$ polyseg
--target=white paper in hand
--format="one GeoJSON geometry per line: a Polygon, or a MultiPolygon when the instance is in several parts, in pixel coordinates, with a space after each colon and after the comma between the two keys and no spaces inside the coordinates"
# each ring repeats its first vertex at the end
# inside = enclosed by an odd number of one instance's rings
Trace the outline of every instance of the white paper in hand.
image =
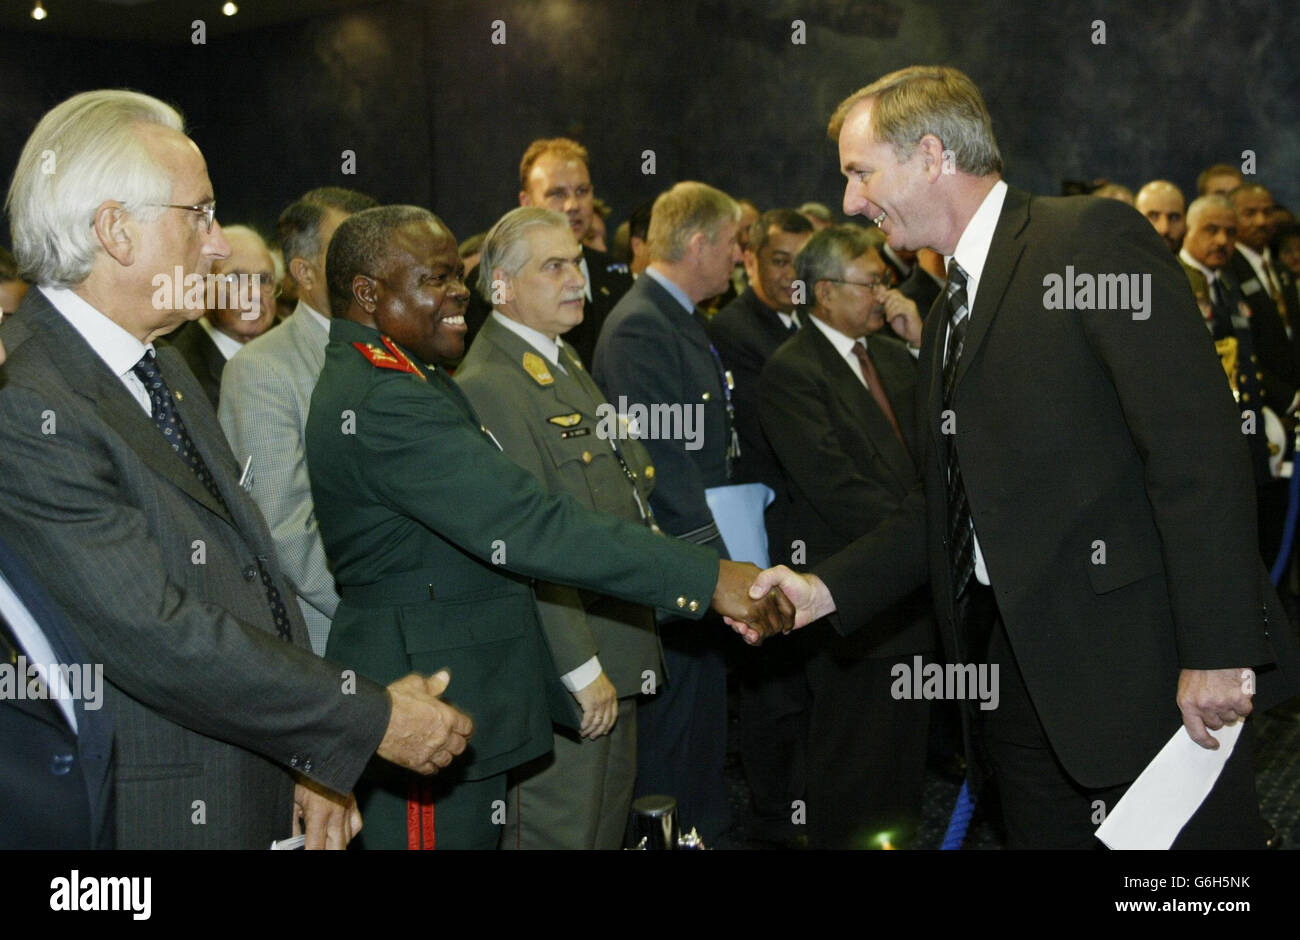
{"type": "Polygon", "coordinates": [[[1108,814],[1094,835],[1111,849],[1169,849],[1179,833],[1207,797],[1234,748],[1243,727],[1243,721],[1210,732],[1219,742],[1218,750],[1207,750],[1194,741],[1182,725],[1108,814]]]}

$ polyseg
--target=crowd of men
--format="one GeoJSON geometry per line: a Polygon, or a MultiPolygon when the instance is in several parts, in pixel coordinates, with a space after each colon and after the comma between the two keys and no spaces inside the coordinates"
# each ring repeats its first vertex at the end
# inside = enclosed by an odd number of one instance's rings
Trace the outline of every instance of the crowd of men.
{"type": "MultiPolygon", "coordinates": [[[[28,139],[7,197],[17,265],[0,260],[5,364],[0,394],[0,640],[10,661],[35,663],[31,689],[59,690],[58,662],[102,665],[104,708],[58,694],[0,701],[4,805],[0,846],[259,849],[300,832],[310,848],[620,848],[635,796],[670,795],[707,844],[735,844],[726,777],[728,681],[738,685],[741,760],[752,797],[749,842],[824,848],[907,847],[917,838],[927,763],[962,773],[999,805],[1011,847],[1095,846],[1095,800],[1112,806],[1178,725],[1207,749],[1219,729],[1297,692],[1295,633],[1262,567],[1280,552],[1300,381],[1300,234],[1266,188],[1224,164],[1206,170],[1190,207],[1174,183],[1153,180],[1127,200],[1037,198],[1005,184],[987,110],[971,81],[951,68],[914,68],[889,75],[844,100],[828,127],[847,181],[843,208],[874,225],[836,224],[823,204],[764,209],[701,182],[677,182],[607,232],[585,148],[565,137],[532,141],[521,158],[519,206],[462,243],[434,213],[325,185],[285,207],[273,238],[217,220],[205,161],[173,108],[137,92],[88,91],[51,110],[28,139]],[[1046,304],[1045,274],[1146,275],[1146,312],[1046,304]],[[718,495],[749,484],[765,487],[765,553],[733,561],[718,495]],[[899,672],[943,662],[1001,667],[992,696],[914,695],[899,672]]],[[[1178,846],[1263,847],[1248,724],[1217,785],[1180,834],[1178,846]]]]}

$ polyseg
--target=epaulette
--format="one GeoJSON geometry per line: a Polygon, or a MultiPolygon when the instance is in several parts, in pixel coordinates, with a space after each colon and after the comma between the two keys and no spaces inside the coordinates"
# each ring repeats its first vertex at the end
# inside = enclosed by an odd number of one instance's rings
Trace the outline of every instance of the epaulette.
{"type": "Polygon", "coordinates": [[[522,365],[526,372],[541,386],[545,387],[554,383],[554,378],[543,359],[534,352],[525,352],[522,358],[522,365]]]}
{"type": "Polygon", "coordinates": [[[426,377],[416,364],[386,335],[381,335],[381,340],[386,349],[382,349],[372,343],[356,341],[352,344],[370,363],[376,367],[415,374],[421,381],[427,381],[426,377]]]}

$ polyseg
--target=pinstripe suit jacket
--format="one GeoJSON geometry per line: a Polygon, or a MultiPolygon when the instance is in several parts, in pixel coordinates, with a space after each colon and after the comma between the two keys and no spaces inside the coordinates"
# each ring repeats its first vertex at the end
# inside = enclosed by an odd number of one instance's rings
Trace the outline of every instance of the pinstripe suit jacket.
{"type": "Polygon", "coordinates": [[[256,563],[261,558],[286,598],[292,595],[280,574],[268,530],[256,507],[238,487],[235,462],[202,390],[175,349],[159,348],[157,363],[177,397],[177,407],[222,496],[222,507],[183,463],[123,384],[39,290],[32,290],[0,334],[10,351],[0,401],[0,526],[11,545],[45,575],[49,593],[62,605],[92,660],[104,664],[105,700],[117,723],[117,845],[122,848],[260,848],[290,832],[293,781],[289,766],[337,791],[349,791],[384,734],[389,707],[383,688],[358,678],[354,694],[347,694],[338,670],[310,653],[296,605],[288,604],[293,644],[278,639],[256,563]]]}
{"type": "Polygon", "coordinates": [[[322,544],[315,514],[305,456],[305,429],[312,392],[323,365],[328,335],[301,303],[284,324],[251,341],[225,365],[217,414],[240,467],[251,457],[252,486],[249,492],[267,520],[283,573],[295,589],[313,650],[323,657],[329,630],[339,599],[322,544]]]}

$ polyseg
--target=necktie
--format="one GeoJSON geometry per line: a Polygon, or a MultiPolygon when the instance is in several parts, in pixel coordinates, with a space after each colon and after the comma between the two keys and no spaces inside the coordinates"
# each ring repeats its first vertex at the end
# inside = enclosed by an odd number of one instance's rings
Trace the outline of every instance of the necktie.
{"type": "Polygon", "coordinates": [[[1213,316],[1212,333],[1215,339],[1221,339],[1233,335],[1234,331],[1231,313],[1231,309],[1225,284],[1220,277],[1216,276],[1210,280],[1211,302],[1213,316]]]}
{"type": "Polygon", "coordinates": [[[792,336],[798,333],[800,325],[797,315],[792,313],[791,316],[791,321],[787,329],[787,333],[792,336]]]}
{"type": "MultiPolygon", "coordinates": [[[[974,535],[972,518],[959,464],[954,433],[945,436],[948,478],[947,494],[949,558],[954,600],[959,599],[974,571],[974,535]]],[[[954,259],[950,263],[948,280],[945,289],[945,301],[949,322],[949,336],[943,371],[943,407],[946,412],[952,408],[956,374],[963,348],[969,318],[966,291],[967,275],[954,259]]]]}
{"type": "Polygon", "coordinates": [[[1285,327],[1289,328],[1288,311],[1280,287],[1266,258],[1261,258],[1262,265],[1268,282],[1267,287],[1285,327]]]}
{"type": "Polygon", "coordinates": [[[895,414],[866,345],[860,339],[853,345],[852,350],[859,362],[870,393],[883,414],[892,426],[897,437],[906,450],[906,443],[895,414]]]}
{"type": "MultiPolygon", "coordinates": [[[[171,446],[214,498],[229,514],[229,509],[201,455],[189,435],[171,394],[155,361],[153,351],[149,352],[131,369],[144,386],[150,397],[153,420],[171,446]]],[[[290,624],[282,597],[273,583],[262,559],[258,558],[258,567],[279,638],[287,641],[291,640],[290,624]]]]}

